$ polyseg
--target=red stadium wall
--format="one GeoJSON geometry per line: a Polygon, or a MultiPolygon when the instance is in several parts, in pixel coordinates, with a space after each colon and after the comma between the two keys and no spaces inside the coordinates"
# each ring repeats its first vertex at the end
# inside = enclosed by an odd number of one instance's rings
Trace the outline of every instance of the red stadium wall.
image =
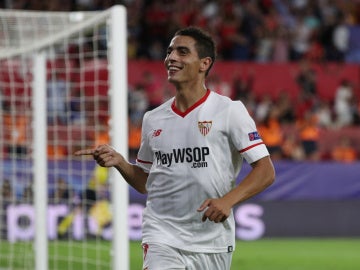
{"type": "MultiPolygon", "coordinates": [[[[250,76],[254,77],[252,89],[257,96],[268,94],[276,98],[282,90],[289,92],[292,97],[296,99],[299,92],[299,87],[296,82],[296,77],[300,71],[301,63],[275,64],[264,64],[241,62],[226,62],[218,61],[210,72],[210,76],[217,76],[221,81],[226,83],[231,86],[236,76],[246,80],[250,76]]],[[[360,67],[357,65],[328,63],[322,64],[312,64],[311,68],[315,70],[316,74],[317,89],[319,97],[329,100],[333,99],[337,87],[342,79],[347,79],[354,83],[356,91],[356,95],[360,97],[360,67]]],[[[129,83],[133,85],[144,81],[144,74],[147,72],[151,73],[158,85],[167,89],[171,88],[166,79],[166,72],[162,61],[152,61],[130,60],[128,63],[128,73],[129,83]]],[[[94,84],[92,83],[96,78],[100,79],[103,84],[100,93],[106,95],[107,86],[106,82],[108,78],[107,73],[107,63],[103,60],[98,60],[95,62],[86,63],[85,68],[82,72],[84,78],[89,86],[94,84]]],[[[1,62],[0,79],[6,82],[15,76],[16,81],[18,86],[17,90],[20,94],[23,90],[18,88],[24,85],[22,81],[30,79],[22,77],[18,69],[19,74],[12,74],[15,69],[8,69],[5,67],[15,65],[16,67],[16,62],[1,62]]],[[[66,78],[71,78],[75,83],[80,77],[79,71],[70,63],[66,63],[65,67],[63,62],[59,61],[60,64],[55,63],[49,63],[49,66],[54,65],[61,65],[63,74],[71,74],[66,78]]],[[[8,94],[6,85],[2,85],[4,95],[8,94]]]]}
{"type": "MultiPolygon", "coordinates": [[[[238,76],[244,79],[254,75],[253,90],[256,95],[270,94],[274,97],[278,96],[280,92],[284,90],[289,92],[293,98],[297,98],[299,91],[299,87],[296,82],[296,77],[299,72],[301,67],[299,63],[279,64],[263,64],[239,62],[225,62],[217,61],[209,75],[218,75],[220,79],[231,84],[234,79],[238,76]]],[[[348,79],[353,82],[357,88],[360,84],[360,68],[356,65],[348,65],[332,63],[326,63],[322,64],[314,64],[310,66],[315,70],[316,74],[317,88],[319,96],[324,99],[329,100],[333,99],[337,87],[342,79],[348,79]]],[[[162,62],[136,61],[129,61],[128,70],[130,84],[135,84],[142,81],[144,72],[150,72],[158,82],[163,82],[165,86],[167,85],[166,78],[166,72],[162,62]]]]}

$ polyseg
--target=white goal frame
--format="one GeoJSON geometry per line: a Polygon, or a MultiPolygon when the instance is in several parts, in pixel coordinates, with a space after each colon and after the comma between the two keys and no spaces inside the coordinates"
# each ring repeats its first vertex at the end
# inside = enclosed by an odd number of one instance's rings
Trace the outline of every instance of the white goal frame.
{"type": "MultiPolygon", "coordinates": [[[[126,8],[117,6],[112,8],[111,13],[112,23],[110,29],[111,42],[109,43],[110,54],[109,58],[111,62],[110,87],[111,85],[110,94],[110,107],[112,119],[111,125],[112,129],[110,135],[113,146],[117,149],[128,159],[128,125],[118,125],[115,123],[127,123],[127,91],[128,87],[127,60],[127,31],[126,8]]],[[[114,211],[113,220],[114,233],[113,244],[113,270],[129,270],[129,250],[128,227],[128,203],[129,199],[128,186],[120,174],[113,169],[111,176],[113,188],[113,207],[114,211]]]]}
{"type": "MultiPolygon", "coordinates": [[[[50,38],[46,38],[34,44],[27,44],[18,47],[14,46],[0,47],[0,60],[21,55],[31,56],[33,60],[33,80],[32,85],[33,93],[32,100],[33,120],[32,127],[33,133],[32,152],[34,184],[34,201],[36,221],[35,226],[35,240],[34,244],[35,260],[35,270],[48,270],[48,243],[46,218],[47,214],[47,157],[46,146],[47,138],[46,107],[46,60],[43,52],[47,46],[69,34],[69,30],[64,28],[64,32],[57,32],[50,38]]],[[[117,5],[105,11],[94,14],[93,20],[97,22],[101,18],[109,17],[108,39],[109,91],[108,89],[111,122],[109,132],[111,145],[128,159],[128,126],[127,93],[128,85],[127,62],[127,30],[126,7],[117,5]]],[[[112,266],[112,270],[129,270],[129,265],[128,206],[129,202],[128,186],[122,177],[115,169],[111,169],[109,180],[111,186],[113,215],[112,266]]],[[[24,11],[0,11],[0,23],[3,12],[13,12],[15,16],[20,16],[24,11]]],[[[75,32],[85,25],[79,24],[70,30],[75,32]]],[[[87,25],[91,24],[91,19],[86,21],[87,25]]],[[[80,15],[80,11],[73,15],[80,15]]]]}

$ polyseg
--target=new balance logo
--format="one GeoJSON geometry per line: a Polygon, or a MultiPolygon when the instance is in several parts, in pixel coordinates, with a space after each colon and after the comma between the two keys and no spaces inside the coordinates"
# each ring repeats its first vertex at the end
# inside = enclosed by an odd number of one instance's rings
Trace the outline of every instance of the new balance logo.
{"type": "Polygon", "coordinates": [[[155,129],[152,135],[152,137],[156,137],[160,135],[162,131],[162,129],[157,129],[156,131],[155,129]]]}

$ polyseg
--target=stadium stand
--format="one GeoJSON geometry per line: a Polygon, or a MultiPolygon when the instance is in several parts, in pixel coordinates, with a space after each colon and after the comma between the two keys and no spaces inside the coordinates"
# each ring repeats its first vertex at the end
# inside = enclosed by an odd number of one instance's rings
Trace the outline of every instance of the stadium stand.
{"type": "MultiPolygon", "coordinates": [[[[42,2],[27,0],[2,1],[1,8],[34,10],[73,11],[83,10],[87,11],[102,10],[116,4],[126,5],[128,12],[129,91],[141,86],[146,90],[146,79],[150,77],[155,83],[147,87],[152,91],[143,102],[151,108],[156,106],[148,97],[155,97],[154,93],[161,93],[160,99],[164,100],[171,96],[171,88],[166,84],[157,83],[166,81],[162,65],[162,60],[169,37],[178,28],[190,25],[201,26],[215,35],[218,45],[218,62],[212,72],[215,76],[209,78],[209,84],[216,85],[232,98],[239,98],[246,104],[250,112],[255,114],[263,97],[269,95],[271,100],[267,114],[274,108],[280,108],[279,121],[285,141],[287,134],[299,136],[295,123],[299,122],[307,111],[311,111],[318,122],[318,156],[322,159],[331,159],[331,146],[336,145],[340,137],[350,136],[352,146],[359,154],[360,94],[359,68],[360,42],[357,34],[360,28],[360,3],[356,1],[329,1],[323,0],[309,1],[262,0],[254,1],[243,0],[207,1],[130,0],[86,1],[64,1],[54,0],[42,2]],[[343,80],[351,82],[353,93],[349,110],[352,114],[352,121],[341,128],[336,125],[336,112],[335,107],[337,90],[343,80]]],[[[105,94],[107,89],[106,63],[101,59],[87,63],[87,69],[78,73],[76,59],[66,60],[56,59],[51,65],[63,66],[63,73],[58,75],[72,83],[71,117],[76,133],[76,121],[86,121],[76,114],[76,106],[81,106],[81,92],[105,94]],[[80,85],[78,76],[87,81],[87,85],[80,85]],[[94,78],[102,78],[100,84],[93,84],[94,78]]],[[[106,123],[107,103],[99,102],[101,108],[98,121],[106,123]]],[[[7,101],[11,99],[6,84],[2,88],[3,101],[2,108],[6,111],[7,101]]],[[[23,87],[23,82],[29,80],[24,73],[24,77],[15,79],[20,82],[16,95],[29,90],[23,87]]],[[[50,152],[55,156],[67,153],[69,149],[58,150],[50,148],[50,152]]],[[[49,127],[49,135],[61,131],[61,125],[49,127]]],[[[15,74],[3,72],[14,68],[3,68],[1,76],[5,78],[15,74]]],[[[131,136],[130,142],[133,148],[138,144],[131,136]]],[[[9,66],[17,63],[1,63],[9,66]]],[[[71,46],[69,52],[78,48],[71,46]]],[[[19,104],[16,106],[26,106],[29,104],[19,104]]],[[[100,42],[99,47],[107,45],[100,42]]],[[[134,127],[138,123],[129,123],[134,127]]],[[[94,138],[99,135],[89,134],[94,138]]]]}

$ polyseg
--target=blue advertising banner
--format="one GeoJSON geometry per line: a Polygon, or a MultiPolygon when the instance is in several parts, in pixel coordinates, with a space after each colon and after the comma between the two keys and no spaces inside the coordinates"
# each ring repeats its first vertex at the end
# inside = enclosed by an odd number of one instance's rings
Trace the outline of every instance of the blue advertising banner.
{"type": "MultiPolygon", "coordinates": [[[[311,237],[315,236],[334,237],[360,237],[360,217],[359,213],[360,205],[360,162],[349,164],[330,162],[313,163],[309,162],[283,162],[275,162],[276,176],[276,182],[265,191],[246,202],[236,206],[233,210],[236,224],[236,238],[244,240],[254,240],[264,237],[311,237]]],[[[53,204],[48,206],[48,239],[56,239],[61,222],[74,213],[72,220],[66,229],[74,239],[80,240],[86,237],[85,228],[91,234],[97,234],[100,226],[96,216],[91,216],[91,212],[87,213],[76,212],[72,207],[66,204],[53,204]],[[90,216],[85,219],[84,214],[90,216]]],[[[87,186],[95,167],[94,161],[83,162],[75,161],[58,161],[49,163],[49,172],[48,179],[50,188],[59,176],[69,181],[76,192],[82,193],[87,186]]],[[[35,232],[33,227],[35,216],[34,207],[30,204],[23,203],[19,204],[10,204],[6,209],[7,238],[10,242],[31,240],[35,232]],[[29,221],[27,226],[18,222],[25,217],[29,221]]],[[[16,181],[16,192],[20,197],[23,190],[31,181],[32,173],[28,161],[2,161],[2,167],[4,179],[0,179],[0,184],[5,178],[16,181]]],[[[131,240],[141,240],[142,212],[145,206],[146,196],[139,193],[129,187],[130,199],[128,212],[129,236],[131,240]]],[[[103,200],[95,203],[95,208],[101,212],[101,221],[105,212],[110,218],[112,214],[103,211],[111,208],[108,201],[103,200]]],[[[112,231],[111,218],[101,231],[101,238],[108,240],[112,239],[112,231]]],[[[237,180],[238,184],[250,170],[250,166],[244,163],[244,167],[237,180]]]]}
{"type": "MultiPolygon", "coordinates": [[[[263,201],[286,200],[360,200],[360,162],[347,164],[335,162],[296,162],[278,161],[274,163],[276,171],[276,179],[273,185],[263,192],[255,197],[256,200],[263,201]]],[[[76,160],[71,162],[67,161],[49,161],[48,183],[50,188],[57,178],[62,177],[70,184],[75,191],[81,192],[87,184],[95,167],[95,162],[91,160],[84,163],[76,160]]],[[[16,193],[21,194],[22,190],[32,179],[32,168],[28,161],[24,160],[12,161],[2,160],[2,167],[4,179],[0,179],[0,185],[5,178],[11,180],[16,178],[16,193]]],[[[130,201],[140,202],[144,200],[145,196],[137,193],[130,187],[130,201]]],[[[250,170],[250,166],[245,163],[237,179],[238,184],[250,170]]]]}
{"type": "MultiPolygon", "coordinates": [[[[276,171],[276,179],[273,185],[263,192],[255,197],[258,200],[268,201],[279,200],[360,200],[360,162],[350,163],[349,164],[334,162],[294,162],[278,161],[274,163],[276,171]]],[[[250,166],[245,164],[238,178],[238,183],[249,172],[250,166]]]]}

